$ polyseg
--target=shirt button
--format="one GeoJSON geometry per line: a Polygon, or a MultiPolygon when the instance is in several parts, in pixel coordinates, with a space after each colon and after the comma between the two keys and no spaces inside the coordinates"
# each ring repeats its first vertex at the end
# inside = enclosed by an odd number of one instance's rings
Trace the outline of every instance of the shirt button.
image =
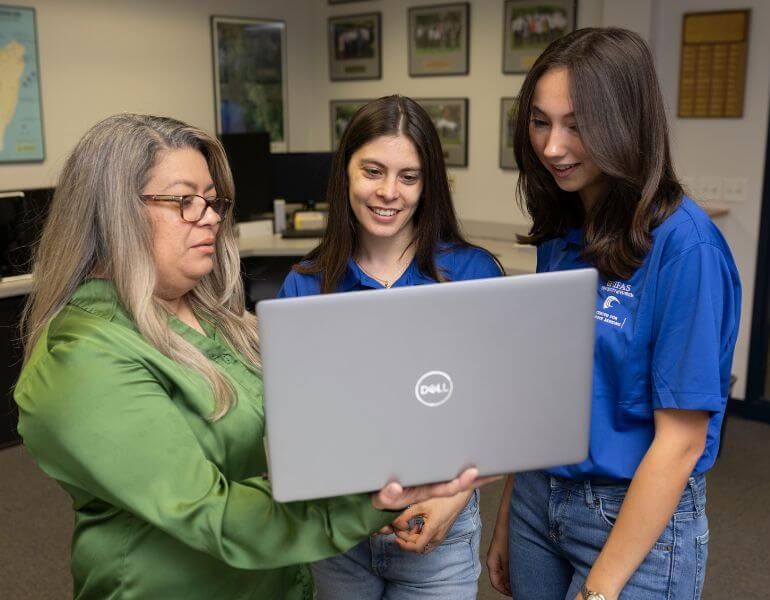
{"type": "Polygon", "coordinates": [[[231,356],[232,355],[226,354],[222,356],[222,361],[226,364],[232,364],[234,361],[233,357],[231,356]]]}

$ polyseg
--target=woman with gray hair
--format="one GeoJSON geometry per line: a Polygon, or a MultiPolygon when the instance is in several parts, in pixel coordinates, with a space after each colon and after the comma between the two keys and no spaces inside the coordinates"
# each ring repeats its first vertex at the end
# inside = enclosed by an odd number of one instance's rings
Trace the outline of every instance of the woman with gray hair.
{"type": "Polygon", "coordinates": [[[272,499],[263,444],[264,420],[256,318],[245,310],[230,208],[234,189],[222,145],[201,130],[169,118],[124,114],[104,119],[85,134],[65,163],[36,255],[33,289],[22,320],[26,361],[14,394],[20,410],[19,430],[40,467],[72,496],[76,516],[72,550],[72,569],[76,598],[311,598],[311,578],[302,564],[345,551],[394,519],[393,511],[433,496],[449,496],[480,484],[473,469],[451,482],[405,489],[394,482],[376,493],[281,505],[272,499]]]}

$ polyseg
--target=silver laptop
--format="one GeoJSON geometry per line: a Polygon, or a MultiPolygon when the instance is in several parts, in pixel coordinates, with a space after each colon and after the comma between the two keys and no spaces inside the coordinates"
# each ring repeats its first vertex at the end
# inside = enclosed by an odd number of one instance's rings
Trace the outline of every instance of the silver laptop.
{"type": "Polygon", "coordinates": [[[264,301],[258,304],[264,383],[268,459],[274,497],[281,502],[376,490],[393,480],[409,485],[452,479],[466,467],[476,466],[483,476],[580,462],[587,457],[588,447],[597,274],[593,268],[551,273],[264,301]]]}

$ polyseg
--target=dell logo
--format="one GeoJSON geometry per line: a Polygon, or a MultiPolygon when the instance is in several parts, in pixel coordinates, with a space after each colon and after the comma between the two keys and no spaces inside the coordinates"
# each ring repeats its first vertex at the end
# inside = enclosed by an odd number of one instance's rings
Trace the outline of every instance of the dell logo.
{"type": "Polygon", "coordinates": [[[431,371],[426,373],[419,378],[415,387],[415,394],[418,400],[426,406],[431,407],[439,406],[445,403],[451,396],[453,389],[453,383],[451,378],[447,373],[440,371],[431,371]]]}

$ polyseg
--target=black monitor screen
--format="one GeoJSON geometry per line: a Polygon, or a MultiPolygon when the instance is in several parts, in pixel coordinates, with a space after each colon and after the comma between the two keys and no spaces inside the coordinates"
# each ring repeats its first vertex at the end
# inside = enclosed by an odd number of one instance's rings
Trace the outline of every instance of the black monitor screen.
{"type": "Polygon", "coordinates": [[[32,272],[32,251],[41,233],[54,188],[40,188],[23,190],[0,191],[0,277],[18,275],[32,272]]]}
{"type": "Polygon", "coordinates": [[[247,221],[272,212],[272,198],[270,187],[270,141],[269,134],[265,132],[253,132],[251,133],[223,134],[219,136],[226,152],[234,180],[235,192],[234,217],[236,221],[247,221]]]}
{"type": "Polygon", "coordinates": [[[281,198],[291,203],[301,203],[311,206],[319,202],[324,202],[334,153],[329,152],[310,152],[306,153],[283,153],[271,155],[272,189],[273,198],[281,198]]]}

